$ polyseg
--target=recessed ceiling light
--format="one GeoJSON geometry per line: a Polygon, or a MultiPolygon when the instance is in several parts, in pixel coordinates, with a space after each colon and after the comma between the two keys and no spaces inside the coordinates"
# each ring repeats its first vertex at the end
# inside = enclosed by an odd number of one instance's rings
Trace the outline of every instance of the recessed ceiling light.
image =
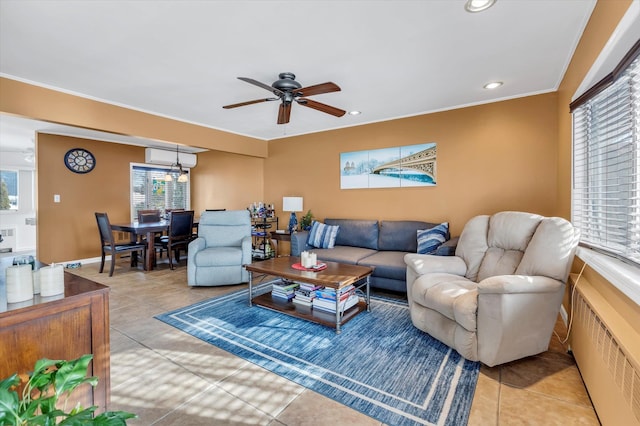
{"type": "Polygon", "coordinates": [[[467,0],[465,6],[465,10],[472,13],[480,12],[485,10],[491,7],[497,0],[467,0]]]}
{"type": "Polygon", "coordinates": [[[360,115],[361,113],[361,111],[359,111],[353,110],[355,111],[350,111],[349,114],[352,115],[360,115]]]}
{"type": "Polygon", "coordinates": [[[494,89],[503,85],[503,82],[490,82],[483,86],[486,89],[494,89]]]}

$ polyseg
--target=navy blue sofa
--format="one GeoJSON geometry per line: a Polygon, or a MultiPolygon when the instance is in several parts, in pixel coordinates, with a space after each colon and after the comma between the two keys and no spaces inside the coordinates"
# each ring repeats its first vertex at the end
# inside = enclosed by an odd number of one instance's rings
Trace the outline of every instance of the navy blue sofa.
{"type": "MultiPolygon", "coordinates": [[[[400,292],[406,292],[406,265],[404,261],[405,253],[417,253],[417,230],[429,229],[440,224],[418,221],[408,221],[341,219],[327,219],[323,222],[328,225],[336,225],[340,227],[336,239],[334,248],[328,249],[321,249],[312,247],[307,244],[308,231],[295,232],[291,237],[291,256],[299,256],[302,251],[312,251],[317,254],[318,260],[361,265],[375,267],[370,282],[372,287],[400,292]]],[[[435,254],[440,255],[454,255],[458,238],[451,239],[448,235],[447,241],[438,248],[435,254]]]]}

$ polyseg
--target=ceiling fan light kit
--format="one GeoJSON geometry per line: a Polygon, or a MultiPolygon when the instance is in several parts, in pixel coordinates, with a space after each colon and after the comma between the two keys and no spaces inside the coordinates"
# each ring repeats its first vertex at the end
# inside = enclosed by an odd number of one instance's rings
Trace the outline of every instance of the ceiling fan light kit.
{"type": "Polygon", "coordinates": [[[238,77],[238,79],[257,86],[269,91],[277,97],[258,99],[234,104],[223,106],[224,110],[263,102],[280,100],[281,102],[278,113],[277,124],[287,124],[290,120],[291,108],[291,104],[295,102],[300,105],[314,109],[337,117],[341,117],[347,113],[344,110],[322,103],[306,98],[310,96],[339,91],[342,89],[334,83],[328,82],[306,87],[302,87],[300,83],[295,80],[295,74],[288,72],[279,73],[279,79],[270,86],[253,79],[245,77],[238,77]]]}

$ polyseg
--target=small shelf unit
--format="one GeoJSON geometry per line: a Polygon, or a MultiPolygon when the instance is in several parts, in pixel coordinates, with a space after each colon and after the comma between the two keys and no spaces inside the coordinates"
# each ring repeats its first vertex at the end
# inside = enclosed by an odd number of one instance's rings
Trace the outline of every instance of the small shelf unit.
{"type": "Polygon", "coordinates": [[[269,238],[270,229],[275,227],[276,230],[278,227],[278,217],[260,217],[251,219],[252,229],[252,259],[259,260],[269,259],[276,256],[276,252],[271,245],[269,238]]]}

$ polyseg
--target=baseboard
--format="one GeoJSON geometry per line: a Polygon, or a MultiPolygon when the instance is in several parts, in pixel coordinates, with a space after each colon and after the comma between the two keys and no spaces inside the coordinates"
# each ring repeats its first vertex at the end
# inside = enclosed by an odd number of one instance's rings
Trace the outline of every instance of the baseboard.
{"type": "MultiPolygon", "coordinates": [[[[58,264],[62,264],[66,266],[69,265],[79,264],[81,265],[88,264],[97,263],[101,261],[101,257],[95,257],[91,258],[87,258],[83,259],[71,260],[61,262],[57,262],[58,264]]],[[[110,256],[106,256],[106,260],[110,260],[110,256]]]]}

